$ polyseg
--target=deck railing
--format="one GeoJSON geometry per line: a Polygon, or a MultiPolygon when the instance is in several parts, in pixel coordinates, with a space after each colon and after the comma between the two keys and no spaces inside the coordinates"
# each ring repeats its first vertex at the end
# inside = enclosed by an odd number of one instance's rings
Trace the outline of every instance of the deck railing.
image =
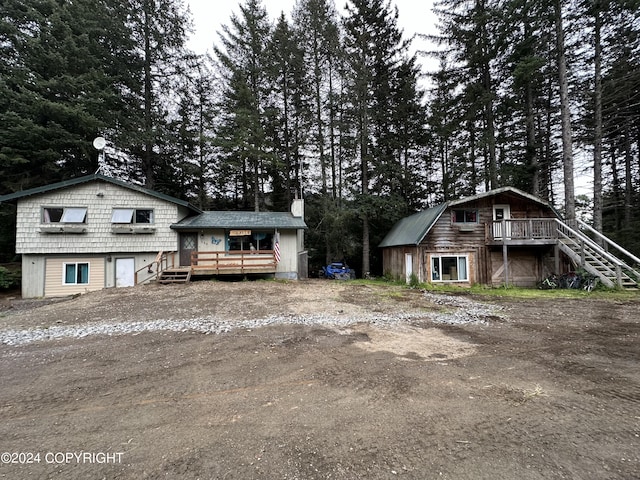
{"type": "Polygon", "coordinates": [[[233,271],[239,271],[240,273],[261,271],[268,272],[274,272],[276,267],[275,255],[273,250],[248,251],[246,250],[234,250],[230,251],[196,251],[191,253],[191,266],[194,272],[203,271],[221,273],[233,271]]]}
{"type": "Polygon", "coordinates": [[[554,240],[558,238],[556,219],[550,218],[532,218],[528,219],[509,219],[494,221],[493,220],[489,234],[490,238],[495,241],[512,240],[554,240]]]}

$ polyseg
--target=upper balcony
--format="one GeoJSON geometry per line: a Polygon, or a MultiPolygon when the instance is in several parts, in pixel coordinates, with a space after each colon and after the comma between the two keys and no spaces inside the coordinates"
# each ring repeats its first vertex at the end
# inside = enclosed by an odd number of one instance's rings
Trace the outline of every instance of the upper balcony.
{"type": "Polygon", "coordinates": [[[558,223],[556,218],[529,218],[527,219],[506,219],[494,221],[486,225],[486,234],[487,244],[492,245],[501,245],[505,244],[512,245],[548,245],[555,244],[558,239],[558,223]]]}

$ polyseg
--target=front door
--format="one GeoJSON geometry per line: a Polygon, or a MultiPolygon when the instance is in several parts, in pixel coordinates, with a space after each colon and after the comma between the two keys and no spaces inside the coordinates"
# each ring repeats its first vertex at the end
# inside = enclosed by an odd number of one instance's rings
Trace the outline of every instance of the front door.
{"type": "Polygon", "coordinates": [[[127,287],[134,286],[135,270],[135,260],[132,258],[115,258],[116,283],[116,287],[127,287]]]}
{"type": "Polygon", "coordinates": [[[405,255],[405,264],[406,280],[407,285],[411,282],[411,278],[413,274],[413,267],[412,254],[408,253],[406,254],[405,255]]]}
{"type": "Polygon", "coordinates": [[[197,250],[197,233],[180,233],[180,266],[191,266],[191,254],[197,250]]]}
{"type": "Polygon", "coordinates": [[[510,220],[510,205],[494,205],[493,210],[494,230],[494,239],[501,239],[503,238],[508,239],[511,237],[511,228],[509,220],[510,220]],[[503,223],[497,223],[502,221],[502,219],[506,221],[503,223]],[[503,225],[505,230],[503,233],[503,225]]]}

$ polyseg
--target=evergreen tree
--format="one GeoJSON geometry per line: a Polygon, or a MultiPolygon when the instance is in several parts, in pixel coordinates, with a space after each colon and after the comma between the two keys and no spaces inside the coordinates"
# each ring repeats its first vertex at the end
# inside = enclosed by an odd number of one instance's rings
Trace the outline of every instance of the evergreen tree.
{"type": "Polygon", "coordinates": [[[266,172],[265,164],[270,149],[266,142],[264,127],[265,100],[270,87],[267,80],[269,68],[266,62],[269,57],[265,50],[271,36],[271,28],[266,11],[259,0],[248,0],[240,6],[240,17],[234,14],[231,18],[231,26],[224,26],[220,39],[221,45],[214,49],[219,62],[224,84],[223,98],[221,106],[221,124],[219,128],[219,145],[222,151],[223,159],[229,164],[229,171],[232,175],[231,181],[236,184],[234,197],[247,207],[251,198],[255,212],[259,210],[264,198],[264,184],[266,172]]]}

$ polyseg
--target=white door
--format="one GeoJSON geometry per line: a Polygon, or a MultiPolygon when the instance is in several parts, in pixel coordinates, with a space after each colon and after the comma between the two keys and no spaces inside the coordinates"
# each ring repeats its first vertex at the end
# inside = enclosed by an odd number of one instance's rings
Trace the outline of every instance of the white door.
{"type": "Polygon", "coordinates": [[[510,222],[507,221],[510,220],[510,205],[494,205],[493,210],[494,230],[494,239],[502,239],[503,237],[508,240],[511,236],[510,222]],[[504,235],[502,229],[502,223],[496,223],[505,220],[504,224],[505,230],[504,235]]]}
{"type": "Polygon", "coordinates": [[[406,283],[409,284],[411,280],[411,277],[413,273],[413,269],[412,254],[405,254],[405,265],[406,279],[406,283]]]}
{"type": "Polygon", "coordinates": [[[135,262],[134,258],[118,258],[115,260],[116,280],[116,287],[125,287],[134,286],[135,262]]]}

